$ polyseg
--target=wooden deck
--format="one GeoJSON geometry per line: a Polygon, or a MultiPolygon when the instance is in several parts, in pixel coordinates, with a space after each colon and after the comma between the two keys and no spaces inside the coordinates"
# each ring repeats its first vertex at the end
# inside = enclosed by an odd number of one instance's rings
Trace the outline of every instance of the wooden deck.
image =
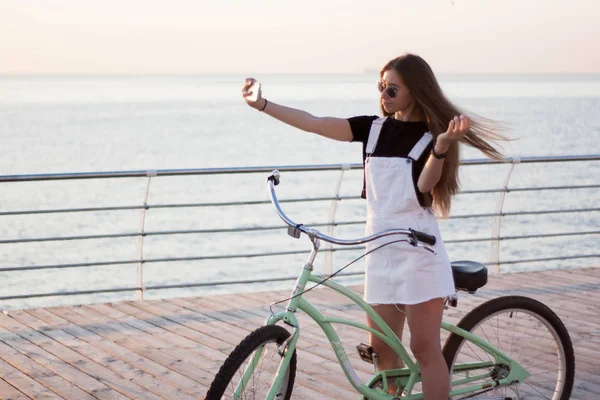
{"type": "MultiPolygon", "coordinates": [[[[288,297],[286,291],[221,296],[118,303],[22,310],[0,315],[0,399],[203,399],[209,385],[222,362],[240,340],[265,321],[268,303],[288,297]]],[[[490,298],[511,294],[527,295],[546,303],[559,315],[569,330],[576,352],[576,380],[572,399],[600,400],[600,268],[588,268],[502,275],[491,277],[487,286],[477,295],[461,295],[457,309],[448,310],[445,319],[453,323],[474,306],[490,298]]],[[[324,336],[312,321],[300,314],[303,331],[298,352],[298,370],[293,399],[349,399],[358,397],[344,377],[324,336]]],[[[319,288],[310,292],[307,298],[326,310],[326,314],[343,316],[363,321],[363,313],[340,296],[319,288]]],[[[355,353],[354,346],[368,338],[353,328],[336,327],[360,376],[364,378],[372,372],[372,366],[359,360],[355,353]]]]}

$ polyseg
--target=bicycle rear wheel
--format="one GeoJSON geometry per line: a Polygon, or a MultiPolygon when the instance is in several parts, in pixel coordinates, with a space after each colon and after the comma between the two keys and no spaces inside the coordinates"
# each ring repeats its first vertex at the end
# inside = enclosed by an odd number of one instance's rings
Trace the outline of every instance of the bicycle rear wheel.
{"type": "MultiPolygon", "coordinates": [[[[237,400],[250,399],[265,399],[272,386],[275,375],[283,358],[278,352],[280,346],[291,334],[281,326],[272,325],[262,327],[249,334],[234,350],[224,362],[211,385],[205,400],[233,399],[237,400]],[[235,390],[245,373],[251,365],[253,357],[256,351],[262,351],[261,357],[255,364],[254,370],[242,392],[239,396],[235,395],[235,390]]],[[[282,383],[275,396],[275,400],[289,400],[292,393],[296,370],[296,353],[295,348],[282,383]]]]}
{"type": "MultiPolygon", "coordinates": [[[[467,398],[472,396],[479,399],[536,399],[565,400],[569,399],[573,385],[575,366],[573,347],[568,333],[564,325],[555,313],[542,303],[533,299],[519,296],[507,296],[491,300],[475,308],[462,319],[457,326],[478,336],[487,341],[516,361],[529,371],[531,375],[523,382],[499,388],[483,390],[474,396],[472,392],[453,399],[467,398]]],[[[496,365],[463,372],[454,371],[454,365],[458,363],[483,362],[495,363],[492,356],[464,338],[452,333],[444,344],[443,353],[453,381],[470,376],[488,372],[499,378],[508,374],[506,366],[496,365]]],[[[451,390],[460,389],[461,385],[454,385],[451,390]]]]}

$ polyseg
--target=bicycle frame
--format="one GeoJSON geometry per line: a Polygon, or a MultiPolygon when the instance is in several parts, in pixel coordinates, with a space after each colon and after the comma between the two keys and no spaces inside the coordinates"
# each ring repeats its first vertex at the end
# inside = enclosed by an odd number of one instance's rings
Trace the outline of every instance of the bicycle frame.
{"type": "MultiPolygon", "coordinates": [[[[421,381],[420,370],[418,365],[407,352],[404,346],[394,332],[363,298],[341,284],[326,280],[323,285],[346,297],[360,307],[375,323],[380,328],[381,332],[365,325],[348,319],[324,316],[315,306],[301,296],[308,282],[319,283],[323,278],[312,274],[312,262],[305,264],[285,311],[267,317],[266,325],[272,325],[281,321],[293,327],[292,336],[282,345],[285,355],[278,370],[271,392],[266,398],[270,400],[281,383],[300,335],[300,326],[295,314],[299,310],[304,312],[317,323],[327,337],[347,379],[358,392],[367,398],[375,400],[390,400],[396,396],[380,393],[368,387],[380,374],[384,380],[387,376],[403,377],[404,381],[404,391],[407,395],[402,399],[413,400],[424,398],[421,393],[411,394],[415,384],[421,381]],[[348,356],[332,324],[341,324],[351,326],[372,333],[381,339],[401,357],[406,367],[397,370],[379,371],[366,384],[361,381],[351,364],[348,356]]],[[[505,379],[493,380],[489,373],[472,376],[451,382],[451,386],[473,382],[489,377],[489,382],[477,384],[450,392],[451,397],[526,380],[529,375],[528,371],[500,350],[481,338],[451,324],[442,321],[442,329],[461,336],[493,356],[495,363],[487,362],[456,364],[454,368],[455,372],[502,363],[510,367],[510,373],[505,379]]],[[[313,259],[317,251],[315,247],[308,259],[313,259]]],[[[251,376],[253,371],[250,366],[245,376],[251,376]]],[[[256,361],[262,354],[255,354],[256,361]]],[[[241,384],[245,385],[245,378],[241,384]]],[[[242,391],[243,386],[237,388],[242,391]]]]}

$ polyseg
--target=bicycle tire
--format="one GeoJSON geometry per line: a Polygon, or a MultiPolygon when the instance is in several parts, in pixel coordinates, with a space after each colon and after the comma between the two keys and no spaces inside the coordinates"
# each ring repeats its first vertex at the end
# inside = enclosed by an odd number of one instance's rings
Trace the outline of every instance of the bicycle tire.
{"type": "MultiPolygon", "coordinates": [[[[233,399],[233,392],[238,383],[233,384],[234,378],[243,376],[243,370],[240,375],[238,372],[251,357],[256,350],[269,344],[274,344],[277,348],[287,339],[290,337],[290,333],[283,327],[276,325],[264,326],[252,332],[241,342],[237,346],[224,362],[212,383],[204,400],[233,399]],[[231,397],[225,396],[226,389],[232,389],[231,397]]],[[[276,400],[290,400],[296,372],[296,363],[297,359],[296,350],[294,349],[284,380],[284,384],[280,389],[275,397],[276,400]]],[[[249,394],[243,393],[241,397],[236,397],[235,400],[250,399],[264,399],[271,386],[272,385],[268,384],[268,389],[265,385],[266,392],[258,392],[259,388],[255,386],[252,387],[249,394]]],[[[275,356],[280,358],[277,361],[277,366],[283,357],[275,352],[275,356]]],[[[271,367],[271,373],[274,366],[272,362],[264,367],[271,367]]],[[[259,368],[263,364],[262,359],[259,368]]]]}
{"type": "MultiPolygon", "coordinates": [[[[523,382],[483,392],[474,397],[484,398],[480,395],[489,395],[493,398],[498,398],[498,391],[504,391],[504,396],[515,399],[524,398],[530,399],[535,398],[558,400],[569,400],[573,385],[575,368],[575,361],[572,343],[567,330],[558,316],[544,304],[534,299],[520,296],[505,296],[485,302],[468,313],[457,326],[492,342],[488,337],[483,337],[480,333],[493,333],[497,338],[497,344],[492,343],[510,357],[521,363],[525,368],[534,370],[537,375],[532,375],[523,382]],[[545,358],[550,357],[556,352],[558,363],[556,384],[542,384],[531,379],[538,379],[539,368],[552,367],[552,363],[546,363],[545,358]],[[512,323],[512,342],[509,351],[499,334],[504,327],[512,323]],[[555,343],[557,347],[553,349],[542,342],[544,327],[555,343]],[[533,350],[523,350],[523,357],[528,356],[529,360],[520,360],[521,355],[513,351],[516,338],[519,352],[526,344],[533,350]],[[533,332],[537,340],[527,340],[522,336],[533,332]],[[506,321],[500,319],[501,313],[506,313],[510,323],[506,325],[506,321]],[[482,327],[488,320],[491,324],[491,330],[482,327]],[[530,351],[538,352],[541,348],[542,353],[533,356],[530,351]],[[520,314],[524,315],[517,324],[520,314]],[[515,337],[517,330],[520,337],[515,337]],[[520,397],[528,392],[528,396],[520,397]],[[505,395],[510,391],[511,396],[505,395]],[[547,392],[550,397],[545,397],[547,392]]],[[[443,354],[451,376],[455,362],[460,357],[462,361],[468,361],[469,356],[474,359],[481,354],[489,355],[460,336],[452,333],[446,341],[443,348],[443,354]],[[464,347],[466,352],[459,353],[464,347]]],[[[469,398],[465,395],[457,398],[469,398]]]]}

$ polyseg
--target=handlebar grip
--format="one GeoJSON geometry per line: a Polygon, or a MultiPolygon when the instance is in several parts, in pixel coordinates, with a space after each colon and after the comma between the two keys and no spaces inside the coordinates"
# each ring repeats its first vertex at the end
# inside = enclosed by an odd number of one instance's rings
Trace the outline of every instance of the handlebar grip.
{"type": "Polygon", "coordinates": [[[432,235],[426,234],[426,233],[414,230],[411,229],[411,230],[416,238],[420,241],[427,244],[431,245],[435,245],[436,241],[436,237],[432,235]]]}
{"type": "Polygon", "coordinates": [[[269,181],[273,181],[273,182],[276,187],[280,182],[280,174],[278,170],[274,170],[271,175],[266,179],[269,181]]]}

